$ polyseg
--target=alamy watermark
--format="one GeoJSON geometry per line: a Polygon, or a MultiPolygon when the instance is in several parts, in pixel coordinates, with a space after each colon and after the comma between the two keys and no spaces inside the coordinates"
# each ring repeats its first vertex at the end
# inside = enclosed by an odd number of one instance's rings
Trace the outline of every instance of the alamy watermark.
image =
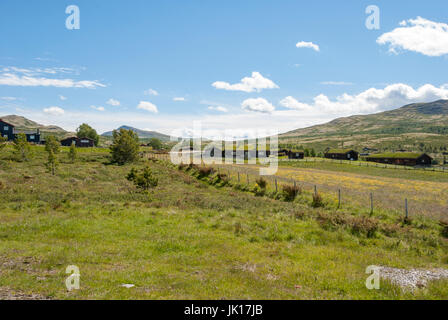
{"type": "Polygon", "coordinates": [[[369,15],[365,21],[365,25],[368,30],[379,30],[380,28],[380,10],[378,6],[374,5],[369,5],[366,9],[365,13],[369,15]]]}
{"type": "Polygon", "coordinates": [[[70,274],[66,279],[65,283],[68,291],[77,290],[80,288],[80,271],[78,267],[74,265],[71,265],[66,268],[66,274],[70,274]]]}
{"type": "Polygon", "coordinates": [[[366,268],[366,274],[370,274],[371,275],[367,277],[366,282],[365,284],[367,289],[371,290],[376,289],[374,290],[379,290],[380,288],[380,272],[381,268],[377,266],[373,265],[371,265],[366,268]]]}
{"type": "Polygon", "coordinates": [[[183,164],[211,165],[218,164],[260,164],[260,175],[272,175],[276,174],[278,167],[278,130],[272,130],[262,129],[252,130],[248,129],[243,131],[243,135],[240,130],[239,134],[247,137],[243,139],[235,139],[234,130],[225,130],[221,132],[214,132],[214,139],[205,139],[201,121],[194,122],[194,128],[190,138],[178,139],[174,133],[170,139],[177,142],[171,150],[170,155],[171,162],[176,165],[183,164]]]}
{"type": "Polygon", "coordinates": [[[80,28],[80,10],[78,6],[74,5],[70,5],[66,7],[65,13],[69,15],[66,19],[66,23],[65,24],[67,29],[70,30],[79,30],[80,28]]]}

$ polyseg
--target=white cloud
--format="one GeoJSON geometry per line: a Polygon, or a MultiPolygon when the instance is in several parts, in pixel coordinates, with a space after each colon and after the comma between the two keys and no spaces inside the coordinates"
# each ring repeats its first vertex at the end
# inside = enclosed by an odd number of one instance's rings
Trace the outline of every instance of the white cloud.
{"type": "Polygon", "coordinates": [[[180,102],[187,100],[183,97],[175,97],[174,96],[173,101],[180,102]]]}
{"type": "Polygon", "coordinates": [[[228,112],[228,109],[222,106],[209,106],[208,109],[211,110],[215,111],[224,112],[224,113],[228,112]]]}
{"type": "Polygon", "coordinates": [[[47,75],[73,74],[78,75],[80,71],[77,69],[60,67],[42,68],[22,68],[11,66],[7,67],[3,67],[0,71],[0,85],[30,87],[35,87],[39,86],[48,87],[71,88],[85,88],[94,89],[98,87],[106,87],[105,85],[95,80],[96,81],[85,80],[79,81],[72,79],[63,79],[47,78],[47,75]]]}
{"type": "Polygon", "coordinates": [[[105,108],[101,106],[97,106],[99,107],[93,105],[91,106],[90,107],[95,110],[103,112],[101,111],[105,111],[105,108]]]}
{"type": "Polygon", "coordinates": [[[145,90],[144,93],[146,95],[158,96],[159,94],[156,90],[152,89],[147,89],[149,90],[145,90]]]}
{"type": "Polygon", "coordinates": [[[112,99],[109,99],[106,103],[112,106],[120,106],[120,101],[116,100],[111,98],[112,99]]]}
{"type": "Polygon", "coordinates": [[[3,97],[0,99],[7,101],[14,101],[18,99],[15,97],[3,97]]]}
{"type": "Polygon", "coordinates": [[[356,95],[350,95],[345,93],[332,100],[323,94],[316,96],[313,104],[308,104],[302,103],[291,97],[287,97],[281,101],[281,105],[288,108],[301,110],[312,109],[322,112],[341,116],[355,114],[369,113],[382,111],[400,107],[407,104],[419,102],[429,102],[441,99],[448,99],[448,85],[444,85],[440,87],[436,87],[430,84],[427,84],[415,89],[405,84],[400,83],[390,85],[382,89],[371,88],[356,95]]]}
{"type": "Polygon", "coordinates": [[[52,106],[52,107],[45,108],[43,109],[44,113],[55,116],[59,116],[64,114],[66,112],[61,108],[56,106],[52,106]]]}
{"type": "Polygon", "coordinates": [[[320,49],[319,45],[312,43],[314,42],[310,42],[300,41],[302,42],[298,42],[296,45],[297,48],[309,48],[314,50],[318,52],[320,51],[320,49]]]}
{"type": "Polygon", "coordinates": [[[242,102],[242,108],[247,111],[259,112],[264,113],[270,113],[274,111],[275,107],[269,102],[266,99],[262,98],[250,98],[252,99],[247,99],[242,102]]]}
{"type": "Polygon", "coordinates": [[[231,84],[227,82],[219,81],[213,83],[212,86],[218,89],[221,89],[233,91],[253,92],[255,91],[259,92],[263,89],[269,89],[280,88],[272,81],[264,77],[258,72],[252,72],[252,76],[243,78],[240,83],[235,84],[231,84]]]}
{"type": "Polygon", "coordinates": [[[303,103],[301,103],[291,96],[288,96],[280,101],[280,105],[284,107],[289,109],[300,110],[309,110],[312,108],[308,105],[303,103]]]}
{"type": "Polygon", "coordinates": [[[157,106],[149,102],[145,101],[140,101],[139,105],[136,107],[139,109],[145,110],[154,113],[158,113],[158,111],[157,106]]]}
{"type": "Polygon", "coordinates": [[[59,95],[59,99],[63,101],[67,100],[67,97],[63,96],[64,95],[59,95]]]}
{"type": "Polygon", "coordinates": [[[418,16],[416,19],[411,19],[400,23],[400,27],[382,35],[377,39],[377,43],[381,45],[389,44],[389,51],[393,53],[398,53],[400,49],[420,53],[424,55],[433,57],[448,54],[448,25],[444,23],[439,23],[428,20],[418,16]]]}
{"type": "Polygon", "coordinates": [[[97,87],[106,87],[106,86],[96,81],[76,81],[72,79],[61,79],[39,78],[27,76],[18,76],[14,74],[8,73],[0,74],[0,85],[14,86],[31,87],[43,86],[44,87],[74,88],[85,88],[94,89],[97,87]]]}

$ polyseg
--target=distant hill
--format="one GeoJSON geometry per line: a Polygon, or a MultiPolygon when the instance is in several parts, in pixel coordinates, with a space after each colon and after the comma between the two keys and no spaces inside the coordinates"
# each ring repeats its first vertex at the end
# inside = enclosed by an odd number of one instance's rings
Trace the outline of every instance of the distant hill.
{"type": "Polygon", "coordinates": [[[52,125],[46,126],[33,121],[21,116],[13,115],[8,115],[6,116],[0,116],[0,120],[1,119],[13,125],[18,129],[25,130],[34,130],[39,129],[42,133],[47,134],[64,135],[69,133],[69,132],[57,126],[52,125]]]}
{"type": "Polygon", "coordinates": [[[417,144],[430,144],[434,146],[448,146],[448,100],[440,100],[435,102],[425,103],[417,103],[404,106],[400,108],[375,114],[354,116],[339,118],[325,124],[294,130],[280,135],[280,142],[294,144],[313,145],[319,148],[340,146],[353,147],[375,147],[383,149],[398,147],[414,149],[417,144]]]}
{"type": "MultiPolygon", "coordinates": [[[[147,131],[139,129],[129,126],[122,126],[117,129],[117,130],[121,129],[130,130],[134,131],[138,136],[139,138],[143,139],[148,138],[146,139],[153,138],[157,138],[163,141],[168,141],[170,140],[170,136],[154,131],[147,131]]],[[[111,137],[113,133],[111,132],[113,131],[109,131],[102,134],[101,136],[106,137],[111,137]]]]}

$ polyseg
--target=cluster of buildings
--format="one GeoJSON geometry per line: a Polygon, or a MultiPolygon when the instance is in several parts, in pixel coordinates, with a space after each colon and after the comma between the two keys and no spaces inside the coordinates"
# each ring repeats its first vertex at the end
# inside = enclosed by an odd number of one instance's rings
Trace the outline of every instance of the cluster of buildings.
{"type": "MultiPolygon", "coordinates": [[[[24,133],[28,142],[36,144],[44,144],[45,142],[41,137],[40,131],[37,129],[34,131],[27,131],[16,129],[15,126],[1,119],[0,120],[0,135],[5,138],[9,141],[13,141],[16,140],[18,135],[24,133]]],[[[89,138],[69,137],[61,140],[61,146],[71,146],[74,142],[76,147],[94,147],[94,140],[89,138]]]]}
{"type": "MultiPolygon", "coordinates": [[[[430,156],[425,153],[417,153],[401,151],[401,152],[362,154],[361,155],[365,161],[380,163],[385,164],[397,165],[410,166],[430,166],[433,160],[430,156]]],[[[331,159],[342,160],[357,161],[359,158],[359,154],[357,151],[350,149],[329,149],[324,154],[325,158],[331,159]]]]}

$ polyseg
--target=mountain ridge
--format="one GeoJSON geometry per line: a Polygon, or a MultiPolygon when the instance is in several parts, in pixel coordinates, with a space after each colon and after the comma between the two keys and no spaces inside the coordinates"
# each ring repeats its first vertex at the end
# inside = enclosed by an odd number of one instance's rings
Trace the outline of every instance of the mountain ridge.
{"type": "MultiPolygon", "coordinates": [[[[138,136],[140,138],[146,139],[149,138],[155,138],[159,139],[163,141],[168,141],[170,140],[170,136],[154,131],[150,131],[138,129],[134,127],[126,125],[122,125],[124,126],[120,126],[117,130],[123,129],[127,130],[131,130],[135,132],[138,136]]],[[[100,136],[106,137],[110,137],[113,135],[113,131],[107,131],[109,132],[105,132],[100,136]]]]}

